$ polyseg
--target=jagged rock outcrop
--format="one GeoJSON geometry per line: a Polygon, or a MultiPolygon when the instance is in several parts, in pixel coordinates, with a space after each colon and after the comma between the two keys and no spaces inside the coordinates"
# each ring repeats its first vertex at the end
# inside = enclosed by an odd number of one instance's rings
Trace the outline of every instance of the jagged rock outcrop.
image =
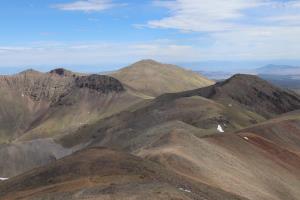
{"type": "Polygon", "coordinates": [[[49,73],[55,75],[66,77],[75,77],[76,75],[76,73],[74,73],[71,71],[67,70],[63,68],[57,68],[55,69],[50,71],[49,73]]]}
{"type": "Polygon", "coordinates": [[[98,75],[94,74],[95,75],[77,77],[75,80],[75,83],[77,87],[82,88],[86,88],[98,91],[99,92],[107,93],[110,92],[114,91],[115,92],[120,92],[125,90],[121,82],[114,78],[107,76],[102,75],[98,75]]]}

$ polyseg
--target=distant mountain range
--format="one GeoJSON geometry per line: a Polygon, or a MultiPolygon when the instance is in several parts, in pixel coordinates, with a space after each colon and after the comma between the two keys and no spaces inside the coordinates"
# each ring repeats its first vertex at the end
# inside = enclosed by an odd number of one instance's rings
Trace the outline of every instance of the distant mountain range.
{"type": "Polygon", "coordinates": [[[254,71],[258,74],[276,75],[281,76],[300,76],[300,67],[295,66],[283,65],[277,65],[271,64],[263,67],[258,68],[254,71]]]}
{"type": "MultiPolygon", "coordinates": [[[[280,65],[270,64],[268,65],[246,72],[251,74],[256,75],[276,85],[281,87],[291,89],[299,93],[300,89],[300,67],[296,66],[284,65],[280,65]]],[[[207,71],[201,70],[203,71],[197,71],[197,73],[202,74],[210,79],[217,81],[223,80],[228,78],[235,74],[233,73],[235,72],[217,71],[207,71]]]]}
{"type": "Polygon", "coordinates": [[[300,67],[295,66],[283,65],[269,65],[256,69],[256,72],[258,76],[262,77],[262,78],[271,82],[274,84],[284,88],[288,88],[294,90],[298,92],[300,88],[300,67]]]}
{"type": "Polygon", "coordinates": [[[234,75],[236,73],[232,72],[216,71],[208,71],[203,70],[199,71],[195,71],[200,74],[201,74],[206,77],[212,80],[216,80],[217,81],[226,79],[234,75]]]}

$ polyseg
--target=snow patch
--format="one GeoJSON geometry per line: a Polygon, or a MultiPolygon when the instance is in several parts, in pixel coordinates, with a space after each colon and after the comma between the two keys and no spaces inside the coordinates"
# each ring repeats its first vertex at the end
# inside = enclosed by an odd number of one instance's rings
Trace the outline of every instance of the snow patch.
{"type": "Polygon", "coordinates": [[[7,178],[1,178],[0,176],[0,181],[4,181],[9,179],[7,178]]]}
{"type": "Polygon", "coordinates": [[[191,193],[191,190],[186,189],[182,188],[179,188],[179,190],[186,192],[191,193]]]}
{"type": "Polygon", "coordinates": [[[232,104],[228,104],[229,107],[232,107],[232,104]]]}
{"type": "Polygon", "coordinates": [[[217,129],[220,133],[224,133],[224,131],[221,125],[218,125],[217,129]]]}
{"type": "Polygon", "coordinates": [[[23,92],[21,96],[24,97],[25,96],[23,92]]]}
{"type": "Polygon", "coordinates": [[[242,137],[246,140],[249,140],[249,138],[247,137],[242,137]]]}

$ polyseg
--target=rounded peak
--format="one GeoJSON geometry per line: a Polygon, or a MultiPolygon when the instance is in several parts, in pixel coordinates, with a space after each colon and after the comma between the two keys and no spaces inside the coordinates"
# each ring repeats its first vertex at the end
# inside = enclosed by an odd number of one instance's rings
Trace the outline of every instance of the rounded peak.
{"type": "Polygon", "coordinates": [[[258,79],[259,77],[255,75],[249,74],[235,74],[230,78],[228,79],[258,79]]]}
{"type": "Polygon", "coordinates": [[[128,66],[122,69],[127,69],[142,70],[147,70],[149,71],[154,70],[158,72],[158,70],[183,70],[187,71],[185,69],[175,65],[171,64],[162,63],[151,59],[144,59],[146,60],[141,60],[128,66]]]}
{"type": "Polygon", "coordinates": [[[131,65],[150,65],[148,64],[157,65],[161,65],[163,64],[159,62],[151,59],[145,59],[141,60],[131,65]]]}
{"type": "Polygon", "coordinates": [[[231,77],[230,78],[216,84],[216,87],[224,87],[224,86],[228,87],[232,87],[237,88],[235,87],[244,88],[250,86],[250,85],[254,87],[254,86],[259,88],[264,87],[274,88],[276,87],[267,81],[255,75],[247,74],[236,74],[231,77]]]}
{"type": "Polygon", "coordinates": [[[58,75],[64,77],[68,77],[73,76],[74,78],[75,74],[75,73],[72,72],[72,71],[64,69],[65,68],[57,68],[52,70],[48,73],[58,75]]]}
{"type": "Polygon", "coordinates": [[[223,82],[224,84],[227,83],[234,81],[238,81],[251,82],[263,81],[265,82],[264,80],[255,75],[247,74],[236,74],[234,75],[228,79],[223,82]]]}

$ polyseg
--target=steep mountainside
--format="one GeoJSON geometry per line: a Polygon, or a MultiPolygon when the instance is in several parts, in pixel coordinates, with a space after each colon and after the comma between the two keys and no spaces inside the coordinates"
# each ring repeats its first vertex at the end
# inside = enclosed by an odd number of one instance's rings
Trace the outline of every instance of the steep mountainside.
{"type": "Polygon", "coordinates": [[[107,116],[126,108],[142,99],[135,96],[126,91],[121,83],[117,80],[111,77],[98,75],[78,76],[73,73],[62,69],[58,69],[47,73],[42,73],[31,70],[12,76],[1,76],[0,79],[0,138],[3,142],[15,139],[25,133],[30,136],[39,135],[38,137],[46,137],[51,135],[64,133],[77,128],[96,119],[107,116]]]}
{"type": "Polygon", "coordinates": [[[151,60],[143,60],[111,74],[110,75],[116,78],[125,84],[134,89],[146,95],[153,96],[155,97],[165,93],[177,92],[182,91],[194,89],[207,86],[213,84],[214,82],[198,74],[173,65],[164,64],[151,60]]]}

